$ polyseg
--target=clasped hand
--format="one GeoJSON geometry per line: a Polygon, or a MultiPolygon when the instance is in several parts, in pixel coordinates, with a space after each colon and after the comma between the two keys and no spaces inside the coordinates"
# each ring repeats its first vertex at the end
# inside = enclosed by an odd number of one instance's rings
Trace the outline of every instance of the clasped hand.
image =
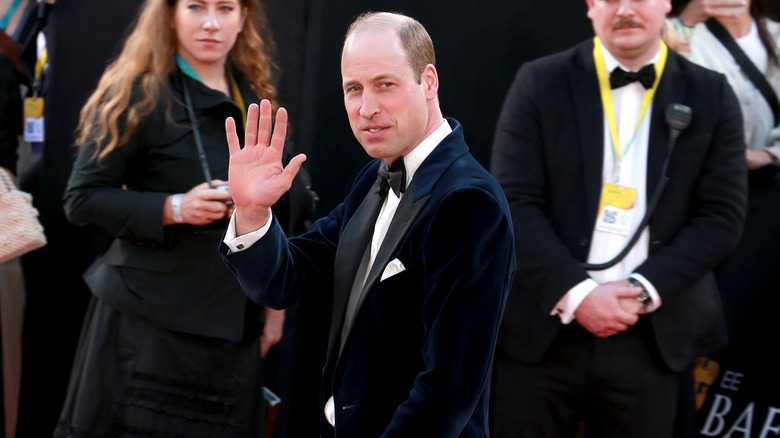
{"type": "Polygon", "coordinates": [[[282,159],[287,129],[287,111],[283,108],[279,108],[276,113],[276,120],[273,122],[271,102],[265,99],[258,104],[250,104],[247,111],[244,145],[241,147],[233,117],[228,117],[225,124],[228,146],[230,155],[228,179],[235,208],[236,234],[241,235],[256,230],[265,225],[271,213],[270,208],[290,187],[302,164],[306,159],[305,154],[299,154],[292,158],[286,167],[282,164],[282,159]]]}
{"type": "Polygon", "coordinates": [[[589,293],[575,312],[575,320],[586,329],[596,336],[604,338],[623,332],[637,323],[642,312],[644,305],[635,299],[641,293],[641,288],[632,287],[627,280],[603,283],[589,293]]]}

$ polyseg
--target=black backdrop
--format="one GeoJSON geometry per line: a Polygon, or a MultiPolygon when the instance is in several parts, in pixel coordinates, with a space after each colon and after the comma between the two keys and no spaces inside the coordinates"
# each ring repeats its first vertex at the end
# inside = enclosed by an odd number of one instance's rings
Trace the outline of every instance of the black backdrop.
{"type": "MultiPolygon", "coordinates": [[[[419,19],[430,31],[437,50],[441,105],[445,115],[460,119],[473,154],[484,166],[488,164],[495,122],[504,96],[518,67],[524,62],[565,48],[593,34],[583,1],[552,0],[418,1],[406,0],[382,1],[266,0],[266,6],[278,47],[278,59],[282,68],[279,101],[290,110],[295,150],[310,156],[305,165],[312,176],[313,188],[320,194],[319,214],[327,213],[348,191],[354,174],[368,159],[352,136],[343,107],[340,84],[339,51],[346,26],[360,11],[389,10],[406,13],[419,19]]],[[[39,175],[34,168],[24,177],[39,209],[50,244],[22,258],[28,290],[23,338],[23,369],[18,437],[50,437],[61,406],[74,351],[89,294],[80,277],[102,243],[97,237],[64,221],[61,199],[73,159],[73,132],[80,108],[118,44],[141,0],[61,0],[52,10],[48,29],[50,69],[46,81],[46,143],[39,175]]],[[[699,430],[709,436],[721,436],[729,431],[755,437],[761,427],[774,427],[780,404],[775,367],[761,358],[765,349],[771,347],[771,334],[776,331],[769,312],[778,307],[774,301],[756,314],[757,328],[738,339],[737,348],[723,356],[719,375],[710,382],[709,397],[700,415],[699,430]],[[764,349],[752,347],[754,338],[769,332],[764,349]]],[[[286,331],[286,349],[292,339],[298,359],[302,350],[313,350],[312,361],[300,360],[291,365],[282,348],[275,359],[282,363],[275,380],[289,383],[275,388],[297,411],[282,411],[277,437],[314,437],[312,415],[319,415],[310,404],[296,406],[293,400],[316,396],[319,367],[316,361],[319,338],[308,331],[286,331]]],[[[309,328],[321,315],[300,313],[299,326],[309,328]]]]}
{"type": "MultiPolygon", "coordinates": [[[[312,176],[313,188],[320,194],[319,213],[330,211],[348,191],[354,175],[368,158],[352,136],[343,107],[340,84],[340,45],[348,23],[359,13],[368,10],[392,10],[415,16],[429,29],[436,47],[441,85],[440,98],[444,114],[459,119],[464,126],[466,138],[478,160],[487,166],[496,118],[509,85],[520,63],[564,48],[592,34],[584,2],[556,0],[417,1],[409,0],[382,1],[266,0],[266,5],[278,48],[278,58],[282,68],[279,100],[290,111],[295,149],[310,156],[306,166],[312,176]]],[[[47,29],[50,65],[46,81],[46,142],[40,169],[30,169],[27,188],[34,194],[49,240],[47,247],[22,258],[28,290],[23,339],[23,369],[18,437],[50,437],[60,410],[74,351],[89,294],[80,277],[103,243],[91,233],[68,224],[64,217],[61,199],[73,159],[73,133],[80,108],[117,47],[141,0],[62,0],[52,8],[47,29]]],[[[300,420],[280,424],[279,436],[309,436],[293,426],[312,422],[300,420]]]]}

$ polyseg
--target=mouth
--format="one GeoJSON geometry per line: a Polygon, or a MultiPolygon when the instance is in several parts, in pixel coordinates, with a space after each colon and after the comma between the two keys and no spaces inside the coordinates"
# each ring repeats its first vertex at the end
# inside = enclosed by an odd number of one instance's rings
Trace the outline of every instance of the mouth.
{"type": "Polygon", "coordinates": [[[360,129],[365,133],[370,134],[377,134],[383,131],[383,130],[387,129],[386,127],[368,126],[369,127],[364,127],[360,129]]]}

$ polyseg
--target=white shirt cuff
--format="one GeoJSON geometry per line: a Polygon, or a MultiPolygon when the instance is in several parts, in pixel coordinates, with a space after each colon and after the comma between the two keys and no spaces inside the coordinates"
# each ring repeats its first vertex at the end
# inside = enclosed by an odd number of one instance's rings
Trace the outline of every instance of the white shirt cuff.
{"type": "Polygon", "coordinates": [[[331,425],[335,427],[335,407],[334,398],[331,396],[327,401],[324,410],[324,414],[327,420],[331,425]]]}
{"type": "Polygon", "coordinates": [[[656,310],[661,306],[662,302],[659,294],[654,286],[644,277],[638,273],[633,273],[629,276],[640,282],[646,289],[650,296],[650,302],[646,305],[645,309],[645,313],[649,313],[656,310]]]}
{"type": "Polygon", "coordinates": [[[237,237],[235,229],[235,212],[231,217],[223,241],[230,249],[230,253],[239,252],[248,248],[265,235],[270,228],[273,219],[271,215],[264,226],[257,230],[237,237]]]}
{"type": "Polygon", "coordinates": [[[552,310],[551,315],[558,315],[563,324],[568,324],[574,320],[574,314],[578,307],[588,294],[598,286],[598,283],[593,280],[588,278],[569,290],[561,299],[552,310]]]}

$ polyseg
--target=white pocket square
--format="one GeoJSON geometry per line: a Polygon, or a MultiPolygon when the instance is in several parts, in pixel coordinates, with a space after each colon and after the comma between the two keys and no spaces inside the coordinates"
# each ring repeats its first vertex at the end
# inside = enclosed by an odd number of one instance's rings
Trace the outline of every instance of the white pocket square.
{"type": "Polygon", "coordinates": [[[388,263],[381,276],[380,281],[384,281],[384,280],[397,274],[404,271],[405,267],[401,261],[397,258],[388,263]]]}

